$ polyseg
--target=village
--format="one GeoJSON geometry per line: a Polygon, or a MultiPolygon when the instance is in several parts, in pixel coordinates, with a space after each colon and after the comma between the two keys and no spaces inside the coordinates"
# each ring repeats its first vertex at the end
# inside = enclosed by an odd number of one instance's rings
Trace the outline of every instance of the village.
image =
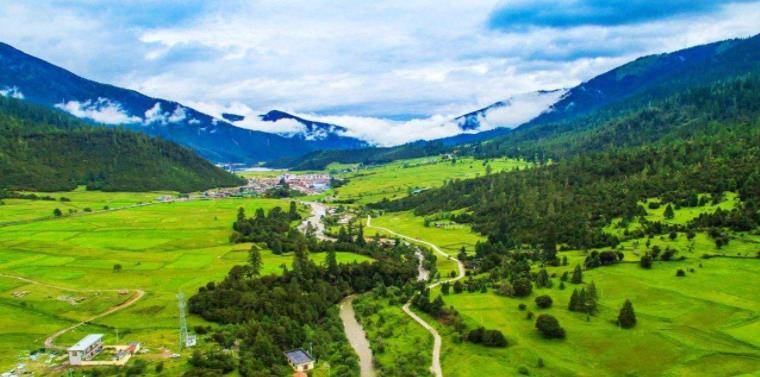
{"type": "Polygon", "coordinates": [[[318,173],[306,174],[293,174],[288,173],[277,176],[265,177],[248,177],[246,185],[232,188],[223,188],[208,190],[198,195],[199,198],[249,197],[263,196],[269,190],[286,186],[291,190],[297,191],[305,195],[312,195],[321,193],[330,188],[331,176],[327,174],[318,173]]]}

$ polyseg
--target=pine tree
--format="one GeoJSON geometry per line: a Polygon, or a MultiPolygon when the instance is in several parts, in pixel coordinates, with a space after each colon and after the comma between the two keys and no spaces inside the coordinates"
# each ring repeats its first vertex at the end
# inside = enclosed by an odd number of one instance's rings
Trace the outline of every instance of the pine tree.
{"type": "Polygon", "coordinates": [[[636,324],[636,318],[634,310],[631,301],[627,299],[624,304],[619,313],[618,319],[618,323],[620,327],[628,329],[634,327],[636,324]]]}
{"type": "Polygon", "coordinates": [[[366,245],[366,241],[364,237],[363,226],[363,224],[360,224],[358,230],[356,241],[356,244],[360,246],[364,246],[366,245]]]}
{"type": "Polygon", "coordinates": [[[664,213],[664,217],[667,219],[673,219],[674,217],[674,212],[673,208],[671,204],[668,204],[665,209],[664,213]]]}
{"type": "Polygon", "coordinates": [[[571,295],[568,306],[568,310],[572,311],[576,311],[579,305],[579,293],[577,289],[574,289],[571,295]]]}
{"type": "Polygon", "coordinates": [[[251,276],[259,276],[260,274],[263,262],[262,261],[262,257],[258,247],[254,244],[249,251],[249,261],[251,269],[251,276]]]}
{"type": "Polygon", "coordinates": [[[570,282],[573,284],[578,284],[582,283],[582,271],[580,265],[577,264],[573,272],[573,274],[570,282]]]}
{"type": "Polygon", "coordinates": [[[597,310],[598,302],[598,293],[594,282],[592,281],[588,287],[586,298],[585,309],[586,307],[586,312],[590,314],[594,314],[597,310]]]}
{"type": "Polygon", "coordinates": [[[326,260],[328,271],[331,275],[335,276],[338,272],[338,269],[336,253],[331,247],[326,253],[326,260]]]}

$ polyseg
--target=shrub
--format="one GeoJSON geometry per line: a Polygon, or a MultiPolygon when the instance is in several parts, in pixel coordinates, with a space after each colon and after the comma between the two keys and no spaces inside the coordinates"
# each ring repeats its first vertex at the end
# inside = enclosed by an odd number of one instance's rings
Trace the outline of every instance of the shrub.
{"type": "Polygon", "coordinates": [[[553,302],[550,296],[546,295],[542,295],[535,298],[535,302],[538,307],[544,309],[551,307],[553,302]]]}
{"type": "Polygon", "coordinates": [[[560,339],[565,337],[565,331],[560,325],[556,318],[548,314],[540,314],[537,319],[535,326],[541,333],[545,338],[558,338],[560,339]]]}
{"type": "Polygon", "coordinates": [[[526,278],[519,278],[514,281],[513,287],[514,291],[514,295],[517,297],[522,297],[529,296],[532,291],[532,284],[530,280],[526,278]]]}
{"type": "Polygon", "coordinates": [[[519,374],[524,375],[529,375],[529,371],[527,367],[523,366],[519,366],[517,370],[519,374]]]}
{"type": "Polygon", "coordinates": [[[676,273],[676,276],[679,277],[685,277],[686,275],[685,271],[681,269],[678,269],[676,273]]]}
{"type": "Polygon", "coordinates": [[[518,309],[522,311],[526,310],[527,306],[523,303],[521,303],[518,305],[518,309]]]}
{"type": "Polygon", "coordinates": [[[647,255],[642,256],[640,260],[640,266],[645,269],[651,269],[652,265],[652,258],[649,254],[645,254],[647,255]]]}

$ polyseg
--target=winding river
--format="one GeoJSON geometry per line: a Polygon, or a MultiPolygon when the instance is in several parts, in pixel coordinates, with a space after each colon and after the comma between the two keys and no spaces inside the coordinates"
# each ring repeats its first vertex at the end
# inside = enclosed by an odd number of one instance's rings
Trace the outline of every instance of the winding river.
{"type": "Polygon", "coordinates": [[[356,319],[352,303],[355,298],[353,295],[347,297],[340,302],[340,317],[342,321],[346,336],[350,344],[359,358],[360,372],[360,377],[372,377],[376,376],[373,364],[373,356],[368,339],[361,325],[356,319]]]}

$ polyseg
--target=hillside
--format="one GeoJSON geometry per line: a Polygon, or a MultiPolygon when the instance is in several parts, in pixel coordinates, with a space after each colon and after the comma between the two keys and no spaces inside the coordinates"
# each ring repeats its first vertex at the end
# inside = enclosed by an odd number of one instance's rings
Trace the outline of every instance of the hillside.
{"type": "Polygon", "coordinates": [[[257,131],[237,127],[226,121],[218,119],[176,102],[147,96],[135,91],[86,79],[66,70],[18,50],[6,44],[0,43],[0,89],[10,95],[52,108],[59,108],[94,124],[123,125],[139,132],[173,141],[193,149],[206,159],[217,162],[256,163],[286,157],[296,157],[315,150],[358,147],[365,145],[361,141],[336,134],[321,138],[301,138],[257,131]]]}
{"type": "Polygon", "coordinates": [[[242,180],[210,164],[188,149],[167,141],[124,130],[91,126],[59,111],[51,110],[16,99],[0,97],[0,188],[14,190],[56,191],[73,189],[80,185],[85,185],[90,189],[109,191],[132,191],[173,190],[185,192],[201,190],[214,187],[240,185],[242,180]]]}
{"type": "Polygon", "coordinates": [[[619,240],[604,233],[604,228],[613,217],[632,219],[640,213],[638,202],[647,198],[664,196],[676,202],[696,193],[721,193],[725,191],[738,191],[748,207],[737,209],[733,219],[752,228],[760,224],[758,183],[760,160],[760,77],[749,76],[745,78],[693,89],[651,105],[646,109],[607,120],[591,130],[567,135],[562,140],[540,141],[566,153],[564,158],[555,163],[517,173],[497,175],[453,183],[442,188],[397,201],[379,203],[377,207],[395,210],[414,209],[417,214],[429,214],[437,211],[467,208],[470,214],[460,220],[471,223],[494,243],[505,245],[560,243],[579,248],[615,246],[619,240]]]}
{"type": "MultiPolygon", "coordinates": [[[[313,153],[289,161],[293,167],[320,168],[332,162],[355,162],[376,163],[389,161],[388,156],[400,154],[408,158],[455,151],[480,157],[504,156],[532,158],[558,158],[583,151],[598,150],[610,143],[617,143],[631,136],[623,145],[638,145],[664,137],[667,130],[648,133],[630,129],[628,135],[620,135],[623,130],[614,131],[614,137],[607,131],[598,131],[600,127],[613,120],[619,120],[627,116],[647,117],[644,110],[657,111],[650,106],[656,101],[660,106],[679,107],[674,95],[718,82],[760,72],[760,35],[745,39],[735,39],[698,46],[674,52],[643,57],[595,77],[569,90],[554,104],[538,116],[514,129],[499,129],[473,134],[463,134],[443,139],[387,148],[369,148],[358,153],[347,152],[313,153]]],[[[458,118],[465,124],[474,124],[489,107],[458,118]]],[[[682,107],[681,112],[689,111],[682,107]]]]}

